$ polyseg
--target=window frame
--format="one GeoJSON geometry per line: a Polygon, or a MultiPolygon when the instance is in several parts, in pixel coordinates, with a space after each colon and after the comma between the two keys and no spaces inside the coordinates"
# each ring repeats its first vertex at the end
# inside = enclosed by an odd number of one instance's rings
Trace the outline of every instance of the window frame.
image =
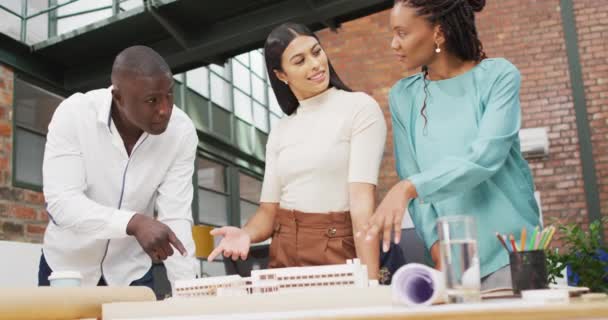
{"type": "MultiPolygon", "coordinates": [[[[43,181],[39,185],[24,181],[20,181],[17,177],[17,166],[18,160],[16,149],[17,151],[17,130],[21,130],[43,137],[46,145],[46,139],[47,135],[37,131],[36,129],[26,126],[17,124],[18,112],[18,108],[16,104],[16,87],[17,80],[21,81],[25,83],[52,95],[56,96],[62,100],[59,103],[55,108],[54,113],[59,105],[66,99],[65,95],[43,83],[20,73],[15,72],[13,77],[12,108],[12,114],[10,114],[12,135],[11,140],[12,145],[11,152],[11,157],[12,165],[10,170],[11,174],[11,182],[13,187],[39,192],[43,192],[43,181]]],[[[44,147],[42,151],[44,155],[44,147]]],[[[40,169],[42,172],[42,167],[40,169]]]]}
{"type": "Polygon", "coordinates": [[[201,221],[200,216],[200,209],[198,205],[198,189],[200,189],[225,196],[227,203],[227,226],[232,226],[241,227],[241,215],[240,202],[243,201],[253,205],[259,206],[259,201],[255,202],[241,197],[240,190],[241,190],[240,179],[241,174],[249,177],[263,183],[263,176],[236,165],[231,162],[208,154],[199,149],[196,160],[197,166],[194,168],[196,173],[194,178],[196,186],[195,191],[195,197],[193,200],[193,218],[195,224],[202,224],[217,227],[222,227],[222,226],[201,221]],[[222,192],[205,187],[200,186],[198,179],[198,161],[201,158],[225,166],[225,172],[224,170],[225,180],[226,192],[222,192]]]}

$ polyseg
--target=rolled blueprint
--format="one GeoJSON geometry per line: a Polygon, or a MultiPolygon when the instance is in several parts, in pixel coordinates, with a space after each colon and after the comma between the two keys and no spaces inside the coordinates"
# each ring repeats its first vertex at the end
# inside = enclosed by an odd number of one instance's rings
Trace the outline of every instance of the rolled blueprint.
{"type": "Polygon", "coordinates": [[[101,318],[102,305],[105,303],[118,302],[149,301],[157,301],[154,293],[150,288],[144,287],[73,287],[67,288],[45,287],[37,287],[35,288],[0,288],[0,319],[45,320],[92,318],[101,318]]]}
{"type": "Polygon", "coordinates": [[[400,267],[393,276],[391,286],[393,300],[399,303],[409,305],[429,305],[445,302],[445,283],[443,275],[440,271],[421,264],[411,263],[400,267]]]}

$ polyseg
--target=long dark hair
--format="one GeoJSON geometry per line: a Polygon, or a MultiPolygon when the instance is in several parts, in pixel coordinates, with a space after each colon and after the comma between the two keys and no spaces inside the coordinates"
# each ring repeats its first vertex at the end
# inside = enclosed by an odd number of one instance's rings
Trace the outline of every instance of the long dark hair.
{"type": "MultiPolygon", "coordinates": [[[[480,12],[485,6],[485,0],[395,0],[395,5],[404,5],[416,10],[417,15],[424,17],[433,25],[439,25],[445,37],[445,50],[464,61],[474,61],[479,62],[486,58],[482,43],[479,38],[475,23],[474,12],[480,12]]],[[[427,86],[428,70],[427,66],[423,66],[422,70],[424,75],[424,88],[425,96],[421,113],[425,120],[425,129],[427,120],[425,113],[428,90],[427,86]]]]}
{"type": "MultiPolygon", "coordinates": [[[[285,114],[290,115],[296,110],[299,105],[298,100],[290,89],[288,85],[279,80],[275,74],[274,70],[282,71],[281,59],[284,51],[294,38],[301,36],[309,36],[313,37],[319,41],[318,37],[304,25],[293,23],[285,23],[273,29],[266,40],[264,48],[264,53],[269,79],[279,105],[285,114]]],[[[333,87],[347,91],[352,91],[340,79],[328,58],[329,74],[330,78],[329,83],[329,87],[333,87]]]]}

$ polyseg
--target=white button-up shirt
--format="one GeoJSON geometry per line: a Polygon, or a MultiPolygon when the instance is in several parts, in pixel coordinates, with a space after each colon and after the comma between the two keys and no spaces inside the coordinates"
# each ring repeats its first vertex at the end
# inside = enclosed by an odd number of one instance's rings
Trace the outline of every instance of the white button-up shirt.
{"type": "Polygon", "coordinates": [[[126,226],[136,212],[150,216],[157,212],[157,219],[170,227],[187,249],[188,256],[183,258],[175,248],[174,254],[165,261],[169,279],[172,283],[178,279],[191,279],[196,277],[196,261],[193,256],[195,249],[191,231],[192,223],[191,203],[193,196],[192,178],[198,138],[192,122],[182,110],[174,106],[167,130],[159,135],[142,134],[129,156],[110,115],[112,101],[111,88],[75,94],[62,102],[55,112],[49,126],[43,164],[43,188],[50,220],[44,236],[43,252],[52,271],[76,270],[83,274],[83,286],[96,286],[102,274],[108,285],[125,286],[145,275],[151,269],[151,259],[143,250],[135,238],[126,234],[126,226]]]}

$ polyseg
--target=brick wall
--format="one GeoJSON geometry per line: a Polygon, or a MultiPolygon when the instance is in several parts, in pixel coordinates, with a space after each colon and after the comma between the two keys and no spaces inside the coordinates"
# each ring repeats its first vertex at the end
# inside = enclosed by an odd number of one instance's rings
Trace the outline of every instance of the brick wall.
{"type": "MultiPolygon", "coordinates": [[[[527,1],[524,7],[519,0],[488,1],[485,10],[477,16],[478,30],[486,52],[491,57],[506,57],[520,69],[522,76],[521,98],[523,127],[547,127],[550,141],[550,155],[544,159],[530,160],[537,190],[541,193],[543,215],[548,223],[555,217],[561,222],[588,223],[576,124],[560,9],[559,0],[527,1]]],[[[379,194],[381,198],[397,180],[394,164],[392,137],[387,99],[388,90],[400,78],[408,74],[394,57],[390,45],[389,11],[385,11],[343,24],[338,33],[324,30],[319,33],[322,42],[333,64],[344,81],[354,89],[370,93],[382,105],[389,127],[389,134],[380,175],[379,194]]],[[[599,40],[608,38],[608,7],[602,4],[602,0],[576,0],[575,6],[589,118],[591,122],[594,153],[601,192],[603,214],[608,214],[608,92],[608,67],[607,58],[608,43],[599,40]]],[[[608,236],[608,227],[604,227],[608,236]]]]}
{"type": "Polygon", "coordinates": [[[14,75],[12,70],[6,66],[0,65],[0,240],[7,240],[40,243],[48,220],[44,205],[43,193],[12,187],[12,154],[13,130],[12,122],[13,100],[13,85],[14,75]]]}
{"type": "MultiPolygon", "coordinates": [[[[602,216],[608,216],[608,40],[608,7],[606,2],[601,0],[575,0],[574,9],[578,36],[579,48],[587,108],[591,128],[592,144],[599,190],[602,216]]],[[[604,225],[605,240],[608,240],[608,226],[604,225]]]]}
{"type": "Polygon", "coordinates": [[[508,0],[499,2],[491,1],[479,16],[478,25],[480,35],[489,55],[506,57],[518,67],[522,74],[521,102],[523,127],[547,127],[550,141],[550,149],[548,159],[535,159],[530,161],[536,187],[541,193],[542,209],[545,222],[550,223],[552,218],[557,218],[563,222],[587,223],[587,212],[574,107],[568,69],[568,63],[560,9],[559,0],[543,1],[530,1],[524,8],[518,0],[508,0]]]}

